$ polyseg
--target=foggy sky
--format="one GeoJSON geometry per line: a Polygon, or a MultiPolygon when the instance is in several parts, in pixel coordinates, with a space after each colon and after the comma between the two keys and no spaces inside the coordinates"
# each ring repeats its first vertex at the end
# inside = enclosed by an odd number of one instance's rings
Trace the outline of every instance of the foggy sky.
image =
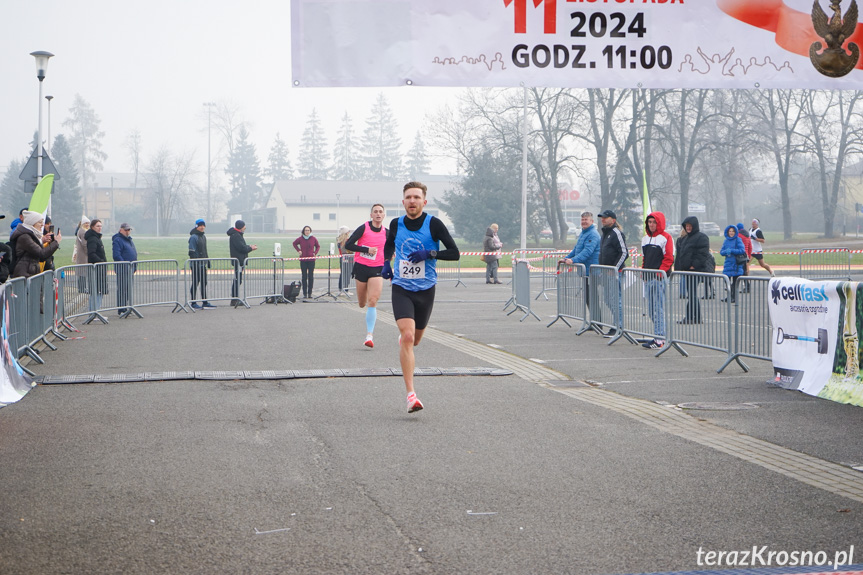
{"type": "MultiPolygon", "coordinates": [[[[32,51],[44,50],[53,53],[43,85],[43,95],[52,95],[50,137],[69,131],[61,126],[76,93],[81,95],[99,116],[103,132],[102,149],[107,155],[104,172],[131,172],[123,142],[135,127],[143,134],[143,164],[163,144],[175,152],[194,151],[198,169],[206,171],[207,143],[205,101],[230,101],[242,107],[241,117],[248,120],[262,170],[277,131],[289,146],[291,163],[296,171],[299,143],[309,112],[316,107],[331,149],[341,119],[346,110],[352,118],[355,137],[360,137],[377,94],[383,92],[398,120],[403,154],[412,146],[416,132],[422,129],[424,116],[458,91],[445,88],[291,88],[290,3],[285,0],[134,0],[122,2],[103,0],[41,0],[35,3],[5,1],[0,11],[0,174],[6,171],[11,160],[25,158],[38,123],[38,83],[32,51]]],[[[43,139],[48,137],[48,104],[43,98],[43,139]]],[[[446,171],[447,164],[433,164],[433,171],[446,171]]],[[[219,136],[213,130],[213,156],[219,136]]]]}

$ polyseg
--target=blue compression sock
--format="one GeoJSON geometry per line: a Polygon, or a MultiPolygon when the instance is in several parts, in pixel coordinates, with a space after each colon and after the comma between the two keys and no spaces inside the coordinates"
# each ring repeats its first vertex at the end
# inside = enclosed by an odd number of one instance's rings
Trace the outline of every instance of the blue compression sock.
{"type": "Polygon", "coordinates": [[[367,333],[373,333],[376,321],[377,313],[376,307],[368,307],[366,313],[366,317],[367,333]]]}

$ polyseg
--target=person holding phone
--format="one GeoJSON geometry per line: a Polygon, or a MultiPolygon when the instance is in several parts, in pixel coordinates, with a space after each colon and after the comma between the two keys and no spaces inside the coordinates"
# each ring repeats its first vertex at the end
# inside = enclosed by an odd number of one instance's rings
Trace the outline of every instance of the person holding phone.
{"type": "Polygon", "coordinates": [[[27,210],[22,215],[22,223],[18,225],[12,235],[11,243],[15,245],[16,262],[11,277],[29,277],[39,274],[46,262],[60,246],[60,242],[62,238],[60,234],[45,234],[45,217],[40,213],[27,210]]]}

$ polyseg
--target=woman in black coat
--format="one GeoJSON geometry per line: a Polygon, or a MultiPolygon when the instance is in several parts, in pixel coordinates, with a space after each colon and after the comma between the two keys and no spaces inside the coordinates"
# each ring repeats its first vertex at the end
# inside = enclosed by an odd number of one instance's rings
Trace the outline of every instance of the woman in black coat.
{"type": "MultiPolygon", "coordinates": [[[[84,235],[87,247],[87,260],[89,264],[94,264],[107,262],[105,250],[102,240],[102,222],[98,219],[93,219],[90,224],[90,228],[84,235]]],[[[107,274],[107,266],[102,266],[95,266],[94,276],[94,289],[92,294],[91,309],[93,311],[101,310],[102,296],[108,293],[107,274]]]]}

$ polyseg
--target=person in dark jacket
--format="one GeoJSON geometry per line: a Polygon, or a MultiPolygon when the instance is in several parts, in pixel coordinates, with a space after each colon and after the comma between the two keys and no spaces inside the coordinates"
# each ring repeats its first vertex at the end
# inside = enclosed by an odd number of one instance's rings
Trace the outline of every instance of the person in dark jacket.
{"type": "MultiPolygon", "coordinates": [[[[207,269],[210,265],[210,262],[200,261],[194,261],[190,263],[192,275],[192,283],[190,291],[191,297],[191,308],[198,310],[215,308],[216,306],[208,302],[206,293],[207,279],[207,269]],[[195,300],[198,285],[200,285],[201,296],[201,300],[195,300]]],[[[190,232],[190,237],[188,247],[189,259],[207,259],[209,258],[205,233],[206,223],[202,218],[195,221],[195,226],[190,232]]]]}
{"type": "Polygon", "coordinates": [[[127,306],[132,305],[133,275],[136,267],[132,262],[138,261],[137,251],[131,236],[132,227],[127,223],[122,223],[118,232],[112,238],[112,254],[114,262],[129,262],[127,263],[115,263],[115,272],[117,279],[117,297],[118,315],[128,315],[127,306]]]}
{"type": "MultiPolygon", "coordinates": [[[[610,210],[604,210],[598,214],[602,224],[602,233],[600,246],[599,265],[616,267],[621,272],[628,257],[628,250],[625,236],[620,226],[617,222],[616,214],[610,210]]],[[[614,286],[614,281],[605,281],[605,300],[612,312],[614,326],[622,327],[622,296],[620,276],[619,272],[616,279],[617,287],[615,291],[614,286]],[[613,305],[616,297],[618,305],[613,305]]],[[[618,329],[613,327],[605,337],[614,337],[618,335],[618,329]]]]}
{"type": "Polygon", "coordinates": [[[725,238],[720,253],[725,259],[723,265],[723,274],[731,278],[731,302],[734,303],[736,299],[736,288],[737,280],[743,273],[743,265],[742,261],[745,257],[745,247],[738,233],[736,225],[728,225],[725,230],[725,238]],[[741,256],[739,262],[737,256],[741,256]]]}
{"type": "Polygon", "coordinates": [[[59,234],[52,238],[47,246],[43,246],[43,235],[44,217],[39,213],[24,210],[22,221],[15,229],[9,242],[15,246],[15,262],[11,277],[30,277],[38,274],[43,270],[41,265],[50,258],[59,247],[59,243],[62,238],[59,234]]]}
{"type": "Polygon", "coordinates": [[[12,271],[10,266],[12,258],[11,255],[11,248],[6,242],[0,242],[0,283],[5,283],[10,276],[12,271]]]}
{"type": "Polygon", "coordinates": [[[487,228],[483,243],[483,249],[486,266],[486,284],[501,284],[498,278],[499,261],[501,257],[500,252],[502,248],[502,243],[497,234],[499,227],[497,223],[493,223],[487,228]]]}
{"type": "MultiPolygon", "coordinates": [[[[98,219],[92,219],[90,228],[84,235],[87,247],[88,261],[89,264],[97,264],[107,262],[105,250],[102,240],[102,221],[98,219]]],[[[90,311],[97,311],[101,309],[102,300],[102,296],[108,293],[107,274],[107,266],[94,266],[94,285],[91,291],[91,301],[90,311]]]]}
{"type": "Polygon", "coordinates": [[[234,269],[235,275],[232,286],[231,294],[233,298],[231,304],[236,307],[242,302],[238,299],[239,289],[239,284],[242,283],[242,274],[245,261],[249,253],[257,249],[257,245],[248,245],[244,238],[244,234],[246,226],[244,220],[236,220],[234,227],[226,231],[229,238],[229,247],[230,257],[237,260],[238,262],[234,269]]]}
{"type": "Polygon", "coordinates": [[[299,254],[301,259],[300,263],[301,269],[301,281],[304,300],[312,297],[314,279],[315,259],[320,249],[320,245],[317,239],[312,234],[312,228],[309,226],[305,226],[302,231],[301,235],[295,239],[292,245],[299,254]]]}
{"type": "MultiPolygon", "coordinates": [[[[710,252],[709,239],[700,229],[697,217],[689,216],[683,220],[681,225],[685,233],[678,240],[674,266],[675,271],[710,273],[715,273],[710,252]]],[[[694,324],[701,323],[700,304],[697,289],[702,277],[687,275],[684,279],[685,293],[688,298],[686,313],[684,318],[677,322],[681,324],[694,324]]]]}

